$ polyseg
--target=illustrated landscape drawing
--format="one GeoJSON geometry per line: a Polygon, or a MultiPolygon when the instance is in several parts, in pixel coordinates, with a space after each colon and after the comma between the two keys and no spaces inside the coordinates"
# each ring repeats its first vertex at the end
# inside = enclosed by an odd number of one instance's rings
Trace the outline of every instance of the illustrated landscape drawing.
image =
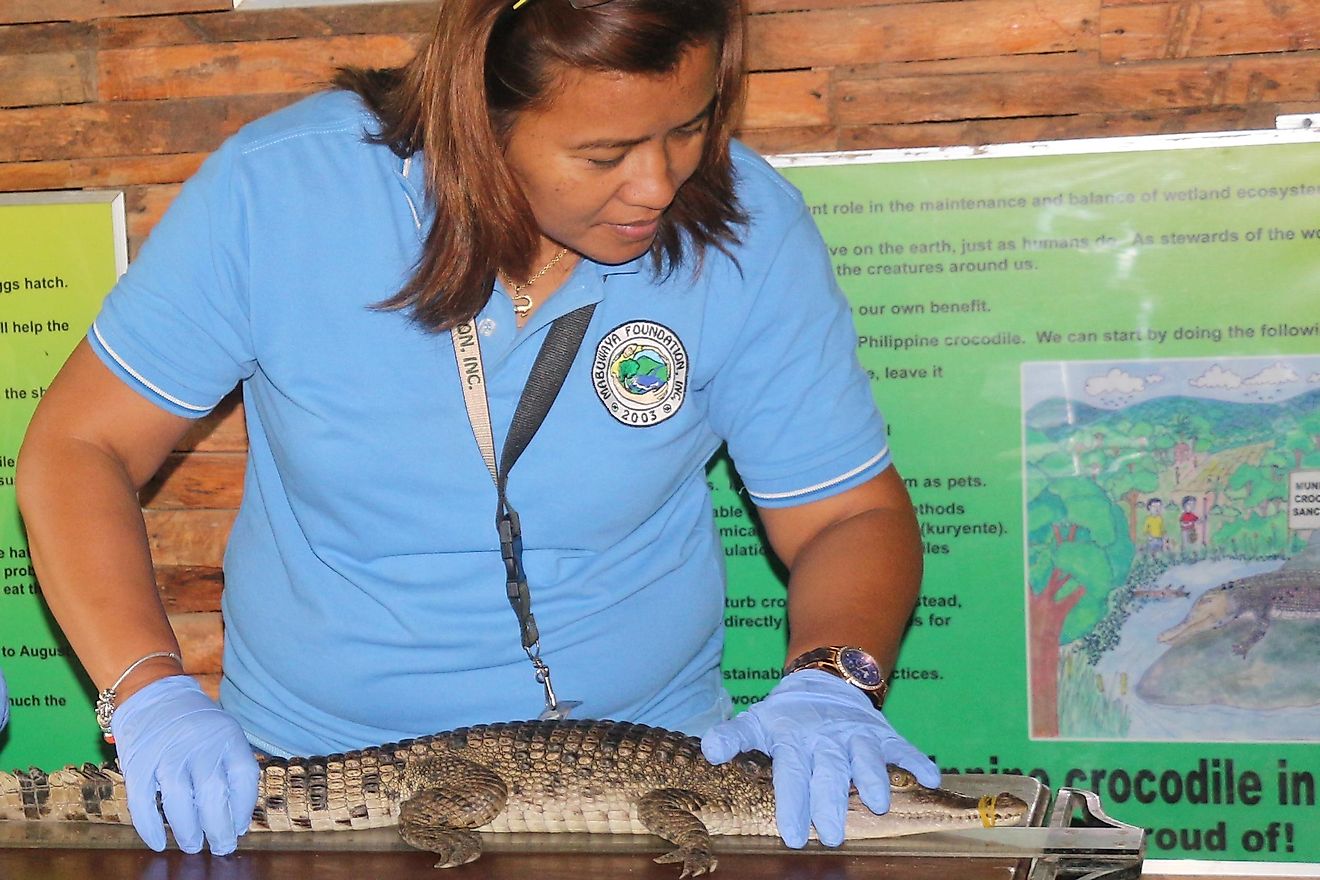
{"type": "Polygon", "coordinates": [[[1033,362],[1021,366],[1030,721],[1032,738],[1203,742],[1320,741],[1320,529],[1289,528],[1290,489],[1296,478],[1320,478],[1320,355],[1172,360],[1033,362]]]}

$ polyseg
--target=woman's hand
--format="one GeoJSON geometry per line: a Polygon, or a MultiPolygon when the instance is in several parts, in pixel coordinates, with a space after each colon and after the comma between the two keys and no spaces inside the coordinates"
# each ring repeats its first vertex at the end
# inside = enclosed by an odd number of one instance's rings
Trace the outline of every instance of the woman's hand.
{"type": "Polygon", "coordinates": [[[842,843],[850,786],[855,785],[863,802],[877,814],[889,810],[890,794],[887,764],[895,764],[912,772],[923,786],[938,787],[941,775],[932,761],[901,737],[859,689],[824,671],[803,670],[784,677],[768,696],[736,717],[713,727],[702,739],[703,754],[713,763],[724,763],[742,751],[758,750],[772,756],[777,826],[784,843],[796,849],[805,845],[812,824],[823,844],[834,847],[842,843]]]}
{"type": "Polygon", "coordinates": [[[155,680],[132,695],[114,712],[111,725],[127,790],[128,806],[134,827],[147,845],[159,853],[166,845],[165,830],[155,800],[159,790],[164,813],[180,849],[191,854],[202,850],[204,836],[213,855],[226,855],[236,850],[238,837],[247,831],[257,799],[259,768],[239,723],[210,699],[190,676],[178,675],[155,680]]]}

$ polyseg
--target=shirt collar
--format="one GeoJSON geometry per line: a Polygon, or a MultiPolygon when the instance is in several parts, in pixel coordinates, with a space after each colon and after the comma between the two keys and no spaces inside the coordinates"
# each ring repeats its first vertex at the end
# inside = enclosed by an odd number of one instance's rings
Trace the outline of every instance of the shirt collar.
{"type": "MultiPolygon", "coordinates": [[[[622,264],[602,264],[583,257],[563,284],[531,318],[519,335],[526,336],[577,308],[592,303],[598,303],[604,298],[606,285],[612,278],[639,275],[644,269],[643,263],[650,258],[648,253],[622,264]]],[[[413,210],[420,232],[424,236],[425,215],[431,213],[424,182],[424,155],[419,151],[409,157],[398,160],[397,169],[413,210]]],[[[496,280],[497,291],[481,311],[481,315],[507,321],[511,316],[502,313],[511,307],[501,281],[496,280]]]]}

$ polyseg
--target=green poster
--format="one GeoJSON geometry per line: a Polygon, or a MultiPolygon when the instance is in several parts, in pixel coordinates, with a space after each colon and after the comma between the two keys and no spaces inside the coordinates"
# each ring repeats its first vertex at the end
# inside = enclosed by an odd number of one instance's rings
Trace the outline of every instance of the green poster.
{"type": "MultiPolygon", "coordinates": [[[[804,194],[832,252],[837,279],[852,303],[862,359],[890,425],[892,453],[918,508],[926,550],[926,582],[895,674],[888,709],[896,725],[949,772],[1029,772],[1051,785],[1095,789],[1114,817],[1152,829],[1149,857],[1320,862],[1320,399],[1320,143],[1313,134],[1254,133],[1213,139],[1167,138],[1029,145],[980,155],[970,150],[790,157],[779,164],[804,194]]],[[[760,551],[738,494],[721,470],[712,475],[729,564],[727,683],[742,706],[772,687],[783,653],[782,584],[760,551]]]]}
{"type": "Polygon", "coordinates": [[[30,416],[61,365],[86,332],[105,294],[127,266],[123,200],[121,193],[71,192],[0,196],[0,667],[8,680],[11,724],[0,735],[0,768],[47,766],[102,758],[93,712],[91,687],[42,602],[15,499],[14,475],[17,456],[30,416]]]}

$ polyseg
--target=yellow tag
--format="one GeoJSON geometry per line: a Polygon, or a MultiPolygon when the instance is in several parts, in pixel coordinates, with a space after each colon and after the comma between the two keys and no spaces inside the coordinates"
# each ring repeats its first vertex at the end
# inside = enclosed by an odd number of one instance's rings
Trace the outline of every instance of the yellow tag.
{"type": "Polygon", "coordinates": [[[980,797],[977,808],[984,828],[991,828],[995,826],[995,817],[997,800],[997,796],[988,795],[980,797]]]}

